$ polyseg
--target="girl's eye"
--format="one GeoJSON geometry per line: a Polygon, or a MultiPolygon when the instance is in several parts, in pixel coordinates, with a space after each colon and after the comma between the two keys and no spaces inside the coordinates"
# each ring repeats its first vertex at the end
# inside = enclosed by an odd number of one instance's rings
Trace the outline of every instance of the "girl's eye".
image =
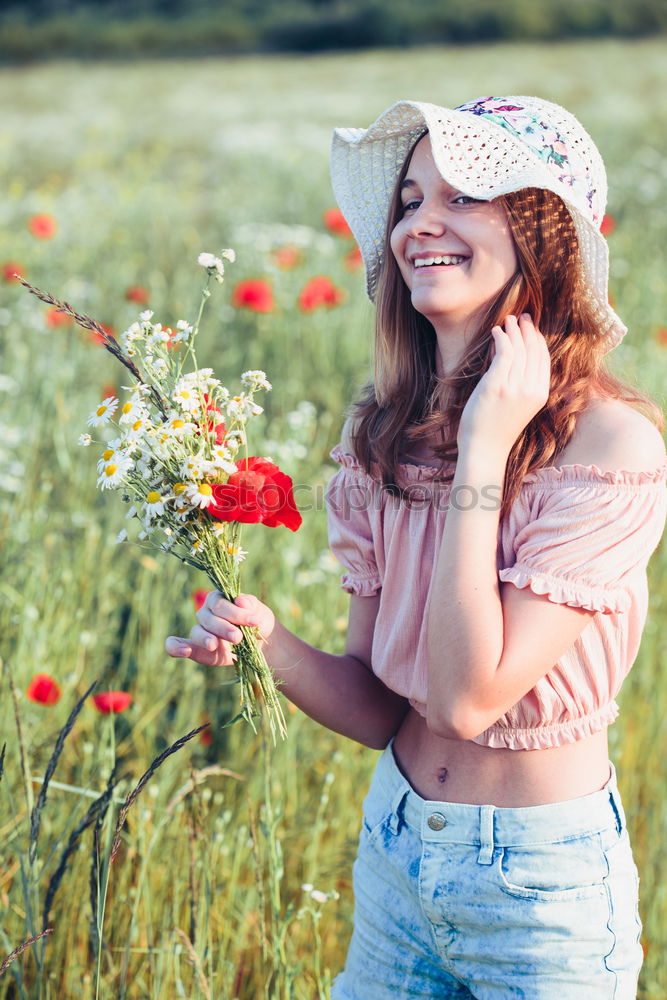
{"type": "Polygon", "coordinates": [[[458,195],[454,200],[455,203],[471,204],[475,204],[482,203],[482,200],[471,197],[472,196],[458,195]]]}
{"type": "Polygon", "coordinates": [[[414,199],[403,205],[403,211],[404,213],[411,210],[415,210],[419,206],[420,202],[414,199]]]}

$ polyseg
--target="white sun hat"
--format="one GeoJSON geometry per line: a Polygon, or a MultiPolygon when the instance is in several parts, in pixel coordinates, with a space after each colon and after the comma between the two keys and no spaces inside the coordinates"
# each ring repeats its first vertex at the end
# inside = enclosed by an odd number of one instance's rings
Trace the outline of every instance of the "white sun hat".
{"type": "Polygon", "coordinates": [[[593,302],[609,350],[619,343],[627,329],[608,303],[608,246],[600,231],[606,205],[607,187],[605,168],[598,149],[579,121],[562,107],[532,96],[482,97],[452,110],[423,102],[400,101],[387,110],[367,129],[339,128],[334,131],[331,155],[332,185],[336,199],[360,247],[365,265],[369,298],[374,299],[383,254],[387,217],[395,184],[409,150],[419,137],[428,131],[435,164],[444,180],[465,195],[487,200],[528,187],[547,189],[560,196],[572,216],[579,242],[585,287],[593,302]]]}

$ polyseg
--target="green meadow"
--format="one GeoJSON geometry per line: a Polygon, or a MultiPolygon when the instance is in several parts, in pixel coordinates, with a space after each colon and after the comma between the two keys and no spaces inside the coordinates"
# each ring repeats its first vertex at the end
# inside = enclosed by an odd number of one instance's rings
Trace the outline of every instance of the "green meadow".
{"type": "MultiPolygon", "coordinates": [[[[352,919],[351,874],[363,795],[377,756],[286,708],[288,739],[275,748],[245,723],[222,728],[238,711],[232,673],[172,660],[163,653],[167,634],[186,634],[194,621],[193,593],[206,579],[166,555],[115,540],[126,522],[119,496],[96,490],[98,447],[77,447],[89,414],[109,392],[128,384],[122,369],[85,330],[55,322],[48,307],[0,275],[0,657],[0,748],[6,744],[0,791],[0,960],[48,927],[53,929],[11,961],[0,978],[0,1000],[211,998],[218,1000],[324,1000],[343,963],[352,919]],[[132,705],[117,715],[97,712],[89,695],[56,746],[73,711],[95,680],[98,689],[130,692],[132,705]],[[38,704],[25,697],[29,682],[38,673],[50,674],[62,688],[57,704],[38,704]],[[125,813],[118,855],[109,865],[110,846],[123,802],[156,760],[160,761],[125,813]],[[211,729],[174,749],[175,743],[207,721],[211,729]],[[55,764],[45,802],[39,798],[50,764],[55,764]]],[[[333,205],[328,178],[328,148],[335,125],[365,126],[393,101],[408,98],[454,106],[481,94],[539,94],[573,109],[596,138],[608,166],[612,297],[630,332],[612,357],[612,367],[665,402],[667,366],[667,279],[663,262],[667,222],[667,72],[662,41],[398,50],[325,56],[85,64],[62,62],[0,71],[0,263],[18,264],[29,280],[117,331],[123,331],[146,306],[127,300],[127,289],[140,285],[163,325],[194,318],[203,281],[197,255],[233,246],[238,257],[207,304],[197,357],[233,389],[245,368],[263,368],[273,384],[249,452],[271,455],[296,483],[305,523],[298,532],[247,526],[243,587],[268,601],[285,624],[308,641],[336,653],[343,649],[348,604],[327,546],[323,492],[346,407],[370,372],[372,321],[361,274],[345,261],[354,244],[327,229],[322,214],[333,205]],[[262,314],[231,306],[235,283],[251,277],[270,282],[274,307],[262,314]],[[339,304],[304,313],[297,300],[309,278],[327,275],[341,294],[339,304]],[[38,213],[52,216],[58,228],[47,240],[34,237],[27,224],[38,213]],[[293,247],[289,269],[275,251],[293,247]]],[[[667,879],[665,767],[667,556],[663,547],[652,557],[650,614],[640,654],[619,698],[621,715],[608,732],[639,869],[645,959],[638,995],[645,1000],[667,997],[667,879]]]]}

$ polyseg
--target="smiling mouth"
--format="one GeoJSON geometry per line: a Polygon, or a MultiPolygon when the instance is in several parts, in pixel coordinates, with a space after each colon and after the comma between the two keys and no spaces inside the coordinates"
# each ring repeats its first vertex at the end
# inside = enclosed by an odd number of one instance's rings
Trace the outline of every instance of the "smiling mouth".
{"type": "Polygon", "coordinates": [[[413,264],[416,269],[421,269],[436,266],[452,267],[465,262],[470,258],[460,255],[444,255],[442,256],[437,256],[418,258],[413,261],[413,264]]]}

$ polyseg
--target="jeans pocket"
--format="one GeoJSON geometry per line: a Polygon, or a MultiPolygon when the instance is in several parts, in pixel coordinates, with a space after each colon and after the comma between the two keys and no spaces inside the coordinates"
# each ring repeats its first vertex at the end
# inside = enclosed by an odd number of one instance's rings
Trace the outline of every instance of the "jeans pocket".
{"type": "Polygon", "coordinates": [[[501,848],[497,867],[501,890],[512,897],[531,901],[552,902],[578,901],[605,897],[604,879],[608,870],[598,832],[587,836],[561,842],[501,848]]]}

